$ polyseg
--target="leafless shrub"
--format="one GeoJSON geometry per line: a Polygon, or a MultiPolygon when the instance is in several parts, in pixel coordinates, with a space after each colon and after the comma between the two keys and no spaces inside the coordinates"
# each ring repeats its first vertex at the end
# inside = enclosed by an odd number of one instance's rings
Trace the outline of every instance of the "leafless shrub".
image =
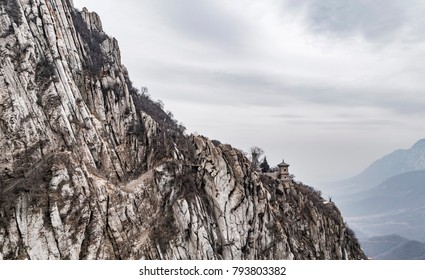
{"type": "Polygon", "coordinates": [[[150,233],[150,237],[153,241],[159,245],[161,251],[165,252],[167,249],[171,241],[176,237],[179,232],[178,228],[175,224],[175,220],[173,211],[172,211],[171,207],[166,207],[168,208],[163,211],[162,215],[158,215],[159,220],[156,220],[150,233]]]}

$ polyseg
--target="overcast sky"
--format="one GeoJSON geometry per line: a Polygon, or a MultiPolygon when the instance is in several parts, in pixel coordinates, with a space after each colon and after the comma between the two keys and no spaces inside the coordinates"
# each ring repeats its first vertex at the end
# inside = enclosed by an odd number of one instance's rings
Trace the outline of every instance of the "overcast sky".
{"type": "Polygon", "coordinates": [[[136,87],[147,86],[153,98],[162,100],[168,110],[192,132],[197,132],[246,151],[252,146],[260,146],[265,152],[270,164],[275,165],[284,158],[297,179],[309,184],[319,186],[321,181],[339,179],[356,175],[376,159],[398,148],[408,148],[424,136],[425,91],[425,0],[265,0],[89,0],[73,0],[78,9],[85,7],[100,14],[105,32],[119,40],[123,63],[127,68],[136,87]]]}

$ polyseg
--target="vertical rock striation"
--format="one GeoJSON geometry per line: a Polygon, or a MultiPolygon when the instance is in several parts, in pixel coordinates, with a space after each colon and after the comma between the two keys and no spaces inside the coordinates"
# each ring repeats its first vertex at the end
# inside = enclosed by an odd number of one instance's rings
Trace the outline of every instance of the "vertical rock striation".
{"type": "Polygon", "coordinates": [[[306,259],[361,259],[365,256],[351,231],[346,227],[338,210],[333,204],[327,203],[311,188],[295,183],[283,183],[256,173],[241,152],[228,145],[214,144],[205,137],[185,135],[180,127],[154,102],[133,88],[126,69],[121,63],[118,42],[104,33],[99,17],[85,9],[77,11],[70,0],[0,0],[0,259],[306,259]]]}

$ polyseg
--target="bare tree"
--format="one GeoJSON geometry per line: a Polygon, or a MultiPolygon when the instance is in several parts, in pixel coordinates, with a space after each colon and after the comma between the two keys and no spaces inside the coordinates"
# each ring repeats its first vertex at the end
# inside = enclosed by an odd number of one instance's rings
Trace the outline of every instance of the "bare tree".
{"type": "Polygon", "coordinates": [[[255,146],[254,146],[250,148],[251,158],[253,168],[257,169],[259,165],[259,158],[264,154],[264,150],[259,147],[255,146]]]}
{"type": "Polygon", "coordinates": [[[140,94],[144,95],[148,95],[149,94],[149,90],[146,86],[142,86],[144,87],[141,87],[140,94]]]}

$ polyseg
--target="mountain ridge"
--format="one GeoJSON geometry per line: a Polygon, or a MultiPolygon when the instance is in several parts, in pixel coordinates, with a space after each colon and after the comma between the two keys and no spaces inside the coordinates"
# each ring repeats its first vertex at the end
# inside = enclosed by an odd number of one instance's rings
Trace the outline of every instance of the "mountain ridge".
{"type": "Polygon", "coordinates": [[[334,198],[338,203],[342,212],[352,227],[366,236],[384,235],[389,233],[401,235],[412,240],[425,241],[425,225],[423,221],[425,197],[425,171],[423,167],[425,158],[425,139],[420,139],[408,149],[399,149],[375,161],[363,172],[359,175],[340,184],[332,189],[334,198]]]}
{"type": "Polygon", "coordinates": [[[328,187],[326,189],[331,195],[336,197],[339,196],[354,195],[359,192],[366,191],[373,188],[388,178],[408,172],[415,171],[425,170],[425,139],[420,139],[408,149],[398,149],[372,162],[370,165],[357,175],[349,178],[327,183],[328,187]]]}
{"type": "Polygon", "coordinates": [[[399,149],[392,152],[375,161],[358,175],[348,180],[360,182],[360,183],[377,184],[390,177],[407,172],[412,171],[425,170],[425,139],[420,139],[408,149],[399,149]]]}
{"type": "Polygon", "coordinates": [[[378,260],[425,260],[425,243],[407,239],[402,237],[398,235],[386,235],[384,236],[378,236],[370,238],[361,242],[367,254],[373,259],[378,260]]]}

